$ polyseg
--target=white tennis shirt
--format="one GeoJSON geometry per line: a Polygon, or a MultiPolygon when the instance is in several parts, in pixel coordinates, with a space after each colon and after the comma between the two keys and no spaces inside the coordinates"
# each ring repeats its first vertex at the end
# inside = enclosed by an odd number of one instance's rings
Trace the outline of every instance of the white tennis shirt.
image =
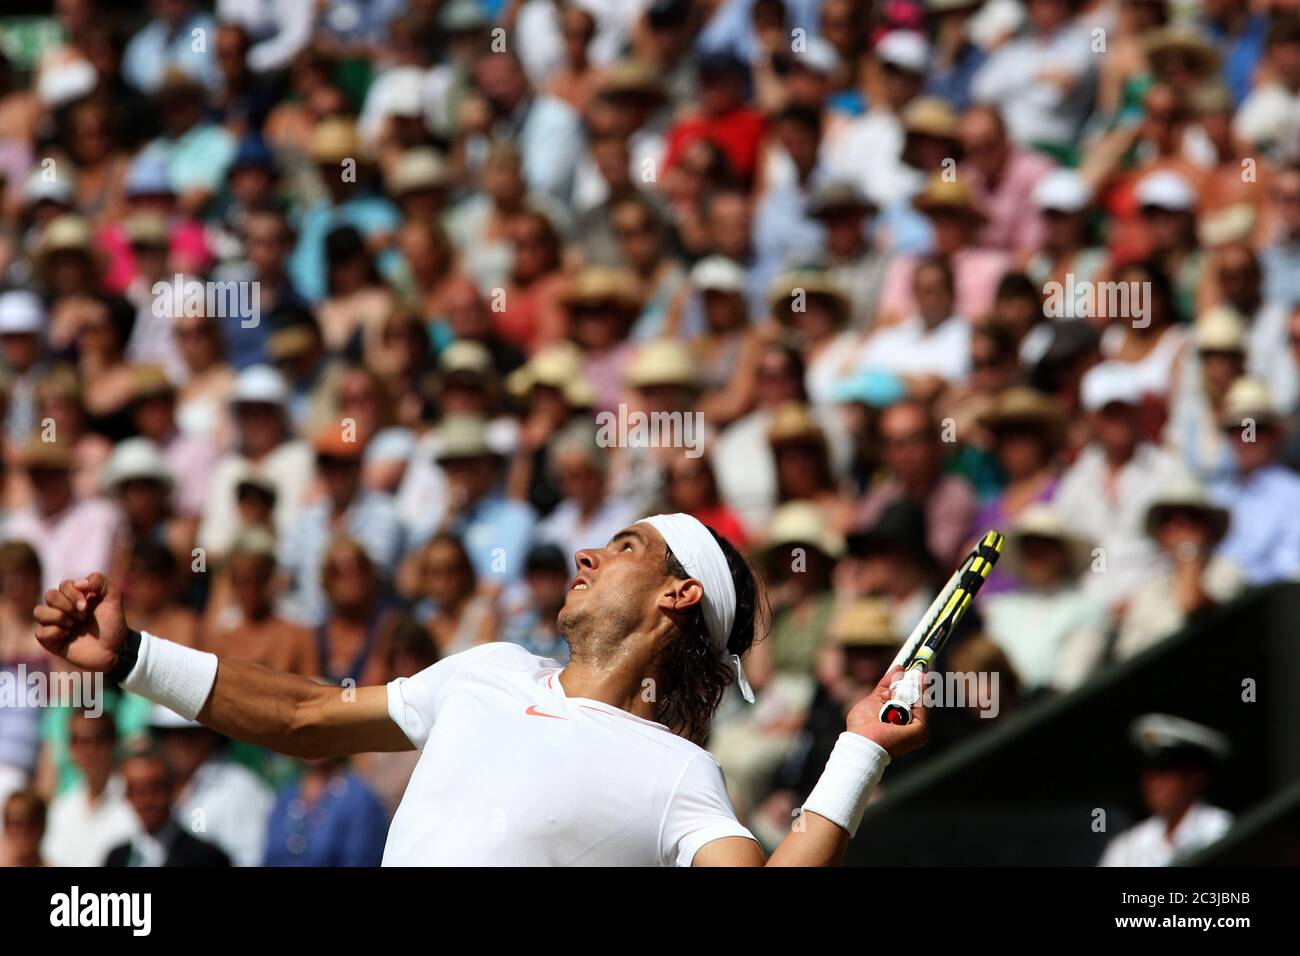
{"type": "Polygon", "coordinates": [[[736,818],[718,764],[708,752],[659,725],[598,701],[567,697],[558,678],[561,666],[510,643],[490,643],[449,657],[410,678],[398,678],[387,685],[389,714],[422,753],[390,827],[383,865],[689,866],[700,847],[721,837],[754,837],[736,818]]]}

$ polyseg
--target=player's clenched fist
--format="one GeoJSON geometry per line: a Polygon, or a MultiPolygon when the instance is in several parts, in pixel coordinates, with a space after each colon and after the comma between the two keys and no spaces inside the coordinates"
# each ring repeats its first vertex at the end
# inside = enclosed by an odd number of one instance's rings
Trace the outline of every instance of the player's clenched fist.
{"type": "Polygon", "coordinates": [[[45,592],[45,603],[36,607],[33,612],[37,625],[35,637],[46,650],[77,667],[93,671],[108,671],[113,667],[127,632],[123,613],[121,592],[101,574],[95,573],[82,580],[64,580],[58,588],[45,592]]]}
{"type": "Polygon", "coordinates": [[[854,706],[847,715],[847,729],[871,739],[886,750],[893,759],[924,745],[928,738],[924,709],[920,700],[913,707],[913,719],[908,725],[900,726],[881,722],[879,715],[882,706],[891,699],[893,682],[901,675],[901,668],[895,667],[880,680],[873,692],[865,697],[854,706]]]}

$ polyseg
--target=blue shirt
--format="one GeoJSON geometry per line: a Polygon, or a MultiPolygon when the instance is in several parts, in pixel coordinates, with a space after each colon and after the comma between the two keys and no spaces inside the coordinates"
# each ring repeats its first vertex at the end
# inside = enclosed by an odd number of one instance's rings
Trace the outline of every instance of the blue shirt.
{"type": "MultiPolygon", "coordinates": [[[[280,564],[293,577],[295,588],[286,598],[286,613],[305,624],[318,625],[326,619],[328,604],[322,582],[322,564],[330,543],[338,533],[332,529],[330,518],[332,504],[326,499],[305,509],[290,528],[281,543],[280,564]]],[[[402,525],[392,497],[364,488],[346,510],[345,533],[359,542],[383,575],[391,575],[402,553],[404,538],[402,525]]]]}
{"type": "Polygon", "coordinates": [[[195,12],[173,34],[162,21],[155,19],[139,31],[127,45],[123,58],[122,71],[124,78],[139,91],[152,94],[157,91],[168,68],[176,68],[212,89],[218,85],[220,78],[215,55],[216,23],[207,13],[195,12]]]}
{"type": "MultiPolygon", "coordinates": [[[[376,234],[395,231],[401,221],[400,213],[388,200],[370,196],[361,196],[349,199],[336,206],[329,202],[318,203],[306,212],[299,226],[299,239],[287,266],[294,287],[305,297],[314,302],[324,297],[327,292],[325,249],[326,236],[334,229],[343,226],[353,226],[366,238],[376,234]]],[[[391,267],[394,258],[387,253],[378,260],[381,270],[391,267]]]]}
{"type": "Polygon", "coordinates": [[[525,503],[494,494],[483,499],[470,509],[450,517],[448,529],[459,536],[464,544],[479,578],[503,584],[515,582],[522,577],[528,548],[532,540],[536,519],[533,509],[525,503]]]}
{"type": "Polygon", "coordinates": [[[216,194],[223,186],[227,172],[237,150],[237,141],[224,127],[200,121],[176,139],[158,138],[149,145],[148,149],[156,151],[165,158],[171,186],[180,195],[195,188],[216,194]]]}
{"type": "Polygon", "coordinates": [[[301,784],[294,783],[281,790],[268,823],[264,867],[379,866],[382,860],[389,822],[387,814],[379,800],[359,776],[351,772],[343,772],[330,778],[323,795],[310,810],[301,797],[301,784]]]}
{"type": "Polygon", "coordinates": [[[1224,82],[1231,91],[1235,105],[1239,106],[1250,92],[1255,71],[1264,54],[1269,28],[1269,16],[1258,12],[1249,18],[1245,30],[1234,36],[1229,36],[1216,24],[1206,24],[1206,30],[1221,53],[1223,61],[1222,72],[1224,82]]]}
{"type": "Polygon", "coordinates": [[[965,43],[954,62],[948,69],[941,69],[936,66],[931,66],[924,93],[945,99],[957,112],[964,112],[970,104],[970,86],[972,78],[986,60],[988,55],[984,50],[972,43],[965,43]]]}
{"type": "Polygon", "coordinates": [[[1270,465],[1246,476],[1217,483],[1211,488],[1212,498],[1231,513],[1230,529],[1216,553],[1238,566],[1252,584],[1260,584],[1278,580],[1300,578],[1300,477],[1279,465],[1270,465]]]}
{"type": "Polygon", "coordinates": [[[1268,246],[1260,252],[1260,261],[1264,276],[1264,292],[1266,301],[1289,307],[1300,304],[1300,242],[1288,242],[1284,240],[1268,246]]]}

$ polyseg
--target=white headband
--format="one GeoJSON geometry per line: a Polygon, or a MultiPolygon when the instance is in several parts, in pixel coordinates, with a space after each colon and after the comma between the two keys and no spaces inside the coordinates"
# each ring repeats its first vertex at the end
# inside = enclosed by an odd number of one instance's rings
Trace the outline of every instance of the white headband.
{"type": "MultiPolygon", "coordinates": [[[[657,530],[674,556],[689,576],[703,584],[704,597],[701,603],[706,625],[712,640],[725,653],[736,611],[737,600],[734,580],[724,552],[710,530],[695,517],[678,513],[647,516],[637,523],[648,523],[657,530]]],[[[739,656],[731,654],[739,686],[746,701],[752,703],[754,696],[743,670],[739,656]]]]}

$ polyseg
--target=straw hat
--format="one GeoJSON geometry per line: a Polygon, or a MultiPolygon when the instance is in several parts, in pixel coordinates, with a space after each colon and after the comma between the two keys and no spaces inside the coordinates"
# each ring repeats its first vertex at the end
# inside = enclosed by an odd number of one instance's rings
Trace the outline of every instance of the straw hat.
{"type": "Polygon", "coordinates": [[[840,285],[828,271],[816,269],[802,269],[785,273],[778,277],[772,288],[769,300],[774,313],[784,323],[793,313],[794,302],[801,293],[805,299],[821,298],[830,302],[842,322],[846,319],[850,310],[850,301],[840,285]]]}
{"type": "Polygon", "coordinates": [[[630,388],[641,388],[655,386],[678,386],[698,390],[698,372],[695,360],[689,348],[678,339],[659,339],[644,344],[637,351],[626,372],[625,381],[630,388]]]}
{"type": "Polygon", "coordinates": [[[169,244],[169,231],[166,219],[158,213],[143,212],[132,215],[125,220],[124,227],[125,235],[131,245],[166,249],[169,244]]]}
{"type": "Polygon", "coordinates": [[[526,364],[510,374],[506,381],[508,391],[517,399],[525,399],[533,388],[540,386],[548,387],[560,390],[566,403],[575,408],[588,408],[595,404],[595,393],[585,378],[582,353],[575,344],[564,342],[544,348],[531,357],[526,364]]]}
{"type": "Polygon", "coordinates": [[[1002,558],[1003,567],[1010,573],[1018,577],[1023,573],[1023,545],[1026,538],[1044,538],[1058,541],[1065,546],[1071,566],[1070,575],[1076,576],[1089,566],[1092,559],[1093,542],[1074,531],[1054,509],[1047,505],[1035,504],[1025,508],[1018,518],[1008,538],[1002,558]]]}
{"type": "Polygon", "coordinates": [[[231,558],[238,556],[259,557],[274,561],[277,557],[278,551],[275,538],[266,528],[253,526],[240,531],[236,536],[227,556],[231,558]]]}
{"type": "Polygon", "coordinates": [[[896,647],[902,643],[902,637],[896,633],[886,601],[868,598],[854,601],[840,608],[834,613],[828,626],[827,635],[832,642],[841,647],[896,647]]]}
{"type": "Polygon", "coordinates": [[[42,258],[61,251],[89,252],[92,244],[92,233],[90,225],[83,217],[72,214],[65,214],[52,219],[45,227],[40,237],[38,253],[42,258]]]}
{"type": "Polygon", "coordinates": [[[642,61],[629,59],[617,62],[609,66],[598,80],[597,93],[603,95],[630,95],[643,96],[659,100],[666,100],[666,94],[662,76],[652,65],[642,61]]]}
{"type": "Polygon", "coordinates": [[[1153,60],[1166,53],[1175,52],[1182,53],[1191,57],[1197,72],[1204,76],[1211,76],[1219,70],[1220,58],[1218,51],[1206,38],[1200,30],[1190,25],[1180,24],[1171,24],[1151,31],[1142,39],[1148,58],[1153,60]]]}
{"type": "Polygon", "coordinates": [[[957,115],[945,100],[932,96],[921,96],[909,103],[902,114],[902,122],[905,133],[911,135],[922,135],[956,142],[958,135],[958,122],[957,115]]]}
{"type": "Polygon", "coordinates": [[[1220,425],[1225,428],[1239,428],[1246,419],[1258,421],[1270,422],[1278,418],[1280,413],[1268,387],[1261,379],[1249,376],[1242,376],[1228,390],[1220,416],[1220,425]]]}
{"type": "Polygon", "coordinates": [[[500,452],[489,443],[487,421],[481,416],[466,414],[448,415],[437,430],[440,443],[436,458],[439,463],[455,460],[486,457],[500,457],[500,452]]]}
{"type": "Polygon", "coordinates": [[[459,374],[467,374],[488,378],[494,370],[491,355],[485,346],[478,342],[467,340],[458,340],[447,346],[439,357],[439,368],[444,376],[459,374]]]}
{"type": "Polygon", "coordinates": [[[982,210],[978,207],[973,194],[965,182],[958,180],[947,180],[938,172],[930,178],[923,189],[913,200],[913,207],[923,213],[929,214],[945,211],[957,212],[982,222],[986,217],[982,210]]]}
{"type": "Polygon", "coordinates": [[[131,368],[132,392],[132,398],[137,401],[149,398],[174,395],[177,390],[175,385],[161,366],[155,365],[136,365],[131,368]]]}
{"type": "Polygon", "coordinates": [[[766,550],[769,555],[777,549],[794,545],[812,547],[829,557],[837,559],[844,553],[844,542],[842,537],[828,526],[820,508],[808,501],[792,501],[778,507],[771,520],[766,550]]]}
{"type": "Polygon", "coordinates": [[[808,406],[800,402],[791,401],[780,405],[773,414],[767,435],[769,443],[774,447],[784,443],[797,442],[816,442],[824,445],[826,441],[824,431],[812,415],[808,406]]]}
{"type": "Polygon", "coordinates": [[[308,354],[320,343],[320,332],[314,326],[305,322],[296,322],[274,332],[267,341],[266,349],[268,357],[275,363],[296,359],[308,354]]]}
{"type": "Polygon", "coordinates": [[[565,305],[569,307],[586,306],[612,306],[629,313],[636,313],[642,308],[643,302],[639,288],[640,284],[636,276],[628,270],[606,266],[594,265],[583,268],[574,278],[563,299],[565,305]]]}
{"type": "Polygon", "coordinates": [[[355,122],[341,117],[330,117],[319,122],[316,126],[309,145],[309,153],[314,161],[321,164],[337,164],[346,159],[361,159],[361,143],[358,136],[355,122]]]}
{"type": "Polygon", "coordinates": [[[1172,482],[1153,500],[1146,511],[1144,526],[1146,533],[1154,538],[1159,527],[1173,510],[1188,510],[1196,512],[1211,528],[1212,544],[1216,544],[1223,539],[1228,529],[1231,513],[1210,500],[1200,483],[1189,477],[1183,477],[1172,482]]]}
{"type": "Polygon", "coordinates": [[[427,147],[416,147],[404,151],[399,157],[385,180],[386,191],[393,197],[399,197],[407,193],[428,189],[447,188],[452,182],[445,159],[435,149],[427,147]]]}
{"type": "Polygon", "coordinates": [[[1002,392],[990,407],[977,416],[977,421],[980,425],[993,431],[1009,427],[1029,426],[1038,429],[1046,441],[1054,447],[1059,447],[1064,440],[1067,427],[1066,415],[1059,402],[1054,398],[1029,387],[1015,387],[1002,392]]]}
{"type": "Polygon", "coordinates": [[[825,218],[837,212],[856,210],[873,213],[877,207],[853,182],[841,181],[829,182],[815,190],[807,210],[809,217],[816,219],[825,218]]]}
{"type": "Polygon", "coordinates": [[[1193,332],[1194,343],[1198,351],[1218,351],[1235,352],[1244,354],[1246,350],[1246,320],[1237,310],[1227,306],[1217,306],[1196,317],[1193,332]]]}
{"type": "Polygon", "coordinates": [[[1254,232],[1257,221],[1256,209],[1248,203],[1236,203],[1203,216],[1198,226],[1198,237],[1202,245],[1208,248],[1217,248],[1240,242],[1247,241],[1254,232]]]}
{"type": "Polygon", "coordinates": [[[73,465],[73,455],[68,443],[56,441],[46,442],[34,436],[19,453],[17,466],[28,471],[37,469],[52,470],[70,470],[73,465]]]}

